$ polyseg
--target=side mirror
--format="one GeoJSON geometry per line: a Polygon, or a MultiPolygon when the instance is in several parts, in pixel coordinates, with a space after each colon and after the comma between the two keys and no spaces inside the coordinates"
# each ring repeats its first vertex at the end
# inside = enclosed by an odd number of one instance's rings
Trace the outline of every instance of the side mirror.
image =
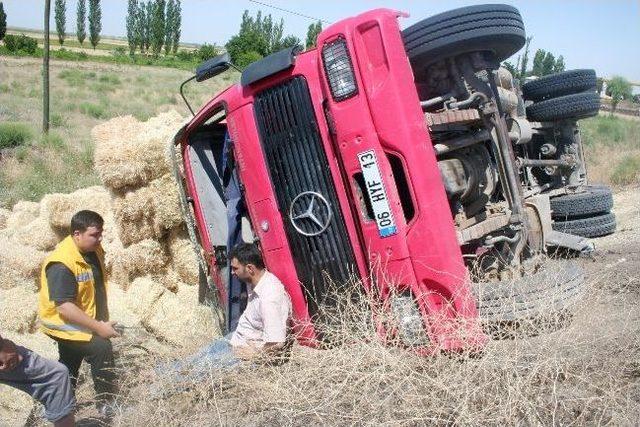
{"type": "Polygon", "coordinates": [[[208,79],[220,74],[225,71],[231,66],[229,53],[225,53],[217,56],[206,61],[197,67],[196,72],[196,81],[201,82],[208,79]]]}

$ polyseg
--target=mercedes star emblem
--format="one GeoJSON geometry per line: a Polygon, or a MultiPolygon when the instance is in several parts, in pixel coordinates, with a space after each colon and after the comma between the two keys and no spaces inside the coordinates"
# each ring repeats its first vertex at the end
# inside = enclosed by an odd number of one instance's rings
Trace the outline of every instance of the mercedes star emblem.
{"type": "Polygon", "coordinates": [[[299,194],[295,197],[290,206],[289,218],[295,229],[301,234],[305,236],[316,236],[324,232],[328,227],[332,218],[332,212],[329,202],[319,193],[310,191],[306,191],[299,194]]]}

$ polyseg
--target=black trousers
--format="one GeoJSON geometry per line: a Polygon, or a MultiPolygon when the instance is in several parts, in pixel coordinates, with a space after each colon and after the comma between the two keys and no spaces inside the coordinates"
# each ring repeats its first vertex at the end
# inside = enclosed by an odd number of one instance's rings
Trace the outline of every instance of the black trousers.
{"type": "Polygon", "coordinates": [[[78,374],[82,361],[86,360],[90,365],[97,400],[105,400],[116,393],[116,375],[114,369],[114,360],[112,344],[110,340],[94,335],[91,340],[87,342],[81,341],[71,341],[53,337],[58,342],[59,356],[59,361],[68,368],[72,383],[73,388],[76,389],[78,374]]]}

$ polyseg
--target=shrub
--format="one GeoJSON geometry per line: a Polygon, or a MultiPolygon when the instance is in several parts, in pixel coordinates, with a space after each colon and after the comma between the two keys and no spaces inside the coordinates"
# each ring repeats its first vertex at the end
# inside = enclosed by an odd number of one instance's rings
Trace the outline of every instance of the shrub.
{"type": "Polygon", "coordinates": [[[116,74],[112,74],[111,73],[107,74],[103,74],[97,79],[101,82],[104,83],[108,83],[114,85],[120,85],[121,83],[120,79],[116,74]]]}
{"type": "Polygon", "coordinates": [[[596,129],[599,136],[608,139],[612,140],[615,142],[623,142],[626,138],[626,131],[625,124],[622,120],[617,117],[613,116],[605,116],[599,118],[596,129]]]}
{"type": "Polygon", "coordinates": [[[32,139],[33,133],[31,129],[27,124],[15,122],[5,122],[0,124],[0,149],[15,147],[26,144],[32,139]]]}
{"type": "Polygon", "coordinates": [[[84,114],[92,117],[98,119],[107,118],[108,115],[105,109],[102,105],[95,104],[87,102],[80,103],[78,108],[80,112],[84,114]]]}
{"type": "Polygon", "coordinates": [[[178,60],[182,61],[186,61],[188,62],[193,61],[193,53],[189,51],[182,49],[177,52],[176,57],[178,60]]]}
{"type": "Polygon", "coordinates": [[[254,62],[259,60],[263,58],[262,57],[258,52],[252,51],[248,51],[250,52],[243,52],[237,55],[237,64],[235,64],[241,68],[243,68],[254,62]]]}
{"type": "Polygon", "coordinates": [[[640,181],[640,156],[630,156],[625,158],[619,163],[617,164],[612,173],[611,180],[614,184],[621,185],[626,185],[635,183],[640,181]]]}
{"type": "Polygon", "coordinates": [[[5,35],[4,41],[6,48],[11,52],[17,52],[21,51],[30,54],[35,54],[37,49],[37,40],[33,38],[27,36],[23,34],[18,35],[5,35]]]}
{"type": "Polygon", "coordinates": [[[50,125],[53,127],[61,127],[66,125],[66,120],[64,116],[63,116],[59,113],[52,113],[50,117],[50,125]]]}
{"type": "Polygon", "coordinates": [[[46,146],[48,146],[58,150],[65,147],[66,145],[62,137],[59,135],[52,133],[47,134],[49,135],[43,135],[41,139],[41,143],[46,146]]]}
{"type": "Polygon", "coordinates": [[[197,59],[200,61],[205,61],[216,56],[218,54],[218,50],[215,45],[211,45],[206,43],[201,46],[200,47],[196,52],[197,59]]]}
{"type": "Polygon", "coordinates": [[[122,46],[118,46],[111,51],[111,55],[118,57],[126,56],[127,54],[127,50],[122,46]]]}
{"type": "Polygon", "coordinates": [[[73,87],[84,86],[86,78],[86,74],[79,70],[75,69],[63,69],[58,75],[58,77],[66,81],[69,86],[73,87]]]}

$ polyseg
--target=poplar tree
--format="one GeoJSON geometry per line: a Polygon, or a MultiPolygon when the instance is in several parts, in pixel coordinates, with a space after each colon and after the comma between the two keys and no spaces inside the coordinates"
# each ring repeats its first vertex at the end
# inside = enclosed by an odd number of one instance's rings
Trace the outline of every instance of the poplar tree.
{"type": "Polygon", "coordinates": [[[173,27],[173,31],[172,50],[175,55],[178,49],[181,35],[181,0],[174,0],[174,12],[173,27]]]}
{"type": "Polygon", "coordinates": [[[157,57],[161,51],[164,43],[165,29],[165,0],[156,0],[152,6],[151,33],[151,46],[153,53],[153,55],[157,57]]]}
{"type": "Polygon", "coordinates": [[[66,4],[65,0],[55,0],[55,19],[57,35],[58,35],[59,44],[63,45],[66,35],[66,4]]]}
{"type": "Polygon", "coordinates": [[[164,33],[164,50],[166,56],[172,51],[173,34],[175,9],[173,0],[168,0],[166,6],[165,24],[164,33]]]}
{"type": "Polygon", "coordinates": [[[139,41],[137,39],[137,13],[138,9],[137,0],[128,0],[128,8],[126,20],[126,27],[129,50],[130,55],[133,56],[138,45],[139,45],[139,41]]]}
{"type": "Polygon", "coordinates": [[[318,21],[309,25],[307,33],[306,41],[305,45],[306,49],[309,49],[316,46],[317,38],[318,34],[322,31],[322,25],[321,21],[318,21]]]}
{"type": "Polygon", "coordinates": [[[77,9],[77,18],[76,33],[78,41],[82,46],[86,36],[86,28],[85,24],[86,18],[86,4],[85,0],[78,0],[77,9]]]}
{"type": "Polygon", "coordinates": [[[142,1],[136,5],[135,28],[135,37],[137,41],[137,45],[139,46],[141,53],[145,53],[146,49],[145,43],[146,39],[146,16],[145,9],[146,9],[144,1],[142,1]]]}
{"type": "Polygon", "coordinates": [[[89,38],[94,50],[100,40],[101,24],[101,13],[100,0],[89,0],[89,38]]]}
{"type": "Polygon", "coordinates": [[[6,14],[4,11],[3,3],[1,1],[0,4],[0,40],[4,39],[4,37],[6,34],[6,14]]]}
{"type": "Polygon", "coordinates": [[[152,25],[154,2],[150,0],[146,2],[145,15],[145,19],[144,23],[145,33],[145,48],[148,52],[151,46],[152,32],[152,25]]]}

